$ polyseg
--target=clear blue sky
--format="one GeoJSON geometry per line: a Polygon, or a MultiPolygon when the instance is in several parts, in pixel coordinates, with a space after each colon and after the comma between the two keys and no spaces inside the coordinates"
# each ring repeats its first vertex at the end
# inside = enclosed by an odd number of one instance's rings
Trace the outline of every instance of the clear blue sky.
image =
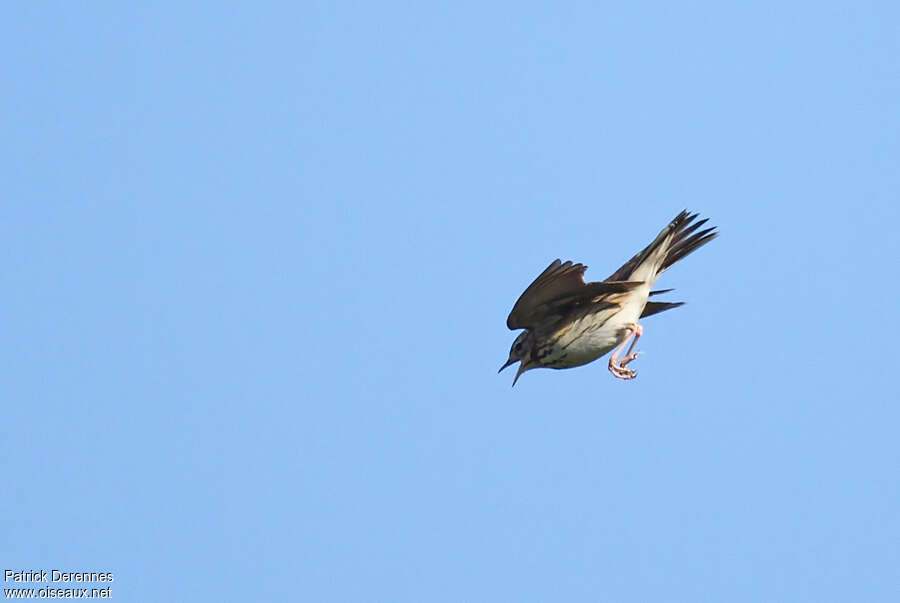
{"type": "Polygon", "coordinates": [[[900,560],[900,407],[897,391],[900,140],[900,12],[895,2],[724,3],[245,3],[18,3],[7,6],[0,27],[4,85],[0,103],[0,201],[3,437],[2,568],[113,571],[113,597],[128,601],[896,601],[900,560]],[[511,389],[512,373],[496,374],[514,337],[504,319],[521,290],[554,258],[581,260],[601,280],[642,247],[683,207],[710,218],[722,235],[662,277],[685,307],[646,320],[635,382],[613,380],[603,361],[567,371],[530,371],[511,389]]]}

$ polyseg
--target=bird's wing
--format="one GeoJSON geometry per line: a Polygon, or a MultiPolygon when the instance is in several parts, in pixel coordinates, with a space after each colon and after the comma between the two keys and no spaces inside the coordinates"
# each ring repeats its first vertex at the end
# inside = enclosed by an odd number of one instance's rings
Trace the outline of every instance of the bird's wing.
{"type": "MultiPolygon", "coordinates": [[[[684,305],[684,302],[668,302],[648,301],[645,305],[640,317],[641,318],[647,317],[658,313],[684,305]]],[[[649,297],[651,297],[667,293],[675,290],[670,288],[670,289],[657,290],[649,292],[649,297]]]]}
{"type": "Polygon", "coordinates": [[[560,259],[556,259],[525,289],[516,302],[508,318],[507,324],[510,329],[522,328],[534,313],[536,308],[562,295],[575,293],[583,289],[586,285],[583,277],[586,267],[582,263],[574,264],[570,260],[563,263],[560,259]]]}
{"type": "Polygon", "coordinates": [[[566,311],[577,306],[601,301],[604,296],[629,291],[642,283],[611,281],[585,283],[583,276],[586,266],[568,261],[563,263],[557,258],[529,285],[516,302],[507,320],[507,326],[512,330],[522,328],[532,328],[550,316],[556,314],[562,314],[566,311]]]}
{"type": "Polygon", "coordinates": [[[694,234],[696,230],[706,223],[707,219],[700,220],[692,224],[698,214],[690,214],[685,210],[678,214],[659,234],[648,246],[629,260],[607,279],[611,281],[629,280],[639,267],[649,260],[655,264],[654,278],[679,260],[717,236],[714,228],[708,228],[694,234]]]}
{"type": "Polygon", "coordinates": [[[646,304],[641,314],[640,318],[644,318],[658,313],[684,305],[684,302],[660,302],[649,301],[646,304]]]}

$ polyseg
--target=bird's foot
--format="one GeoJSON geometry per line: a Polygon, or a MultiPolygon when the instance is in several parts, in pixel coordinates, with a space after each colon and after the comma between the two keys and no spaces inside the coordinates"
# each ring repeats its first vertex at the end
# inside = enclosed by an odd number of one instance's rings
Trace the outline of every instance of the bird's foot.
{"type": "Polygon", "coordinates": [[[635,370],[626,368],[628,364],[634,360],[642,351],[633,351],[635,345],[637,341],[643,333],[643,329],[641,325],[637,323],[627,325],[627,336],[615,350],[610,358],[608,367],[610,371],[615,377],[626,380],[630,380],[635,378],[637,374],[635,370]],[[630,337],[631,339],[631,344],[625,356],[620,360],[618,355],[624,348],[630,337]]]}
{"type": "MultiPolygon", "coordinates": [[[[608,370],[616,377],[625,380],[630,380],[635,378],[637,373],[636,370],[625,368],[626,361],[624,358],[622,364],[615,363],[611,357],[608,366],[608,370]]],[[[634,359],[631,358],[626,360],[629,362],[634,359]]],[[[638,354],[634,354],[635,357],[638,354]]]]}
{"type": "Polygon", "coordinates": [[[623,368],[627,366],[631,362],[636,359],[639,355],[643,353],[640,349],[629,354],[620,360],[619,366],[623,368]]]}

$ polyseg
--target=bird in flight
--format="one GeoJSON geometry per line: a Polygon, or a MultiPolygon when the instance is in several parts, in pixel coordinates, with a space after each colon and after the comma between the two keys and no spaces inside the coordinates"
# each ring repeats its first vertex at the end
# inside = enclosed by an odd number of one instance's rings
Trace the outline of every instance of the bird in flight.
{"type": "Polygon", "coordinates": [[[650,244],[602,282],[585,282],[583,275],[587,267],[582,264],[556,259],[529,285],[516,302],[507,320],[509,330],[525,329],[514,341],[507,361],[500,370],[520,361],[513,385],[522,373],[535,368],[570,368],[590,363],[615,348],[608,362],[609,371],[617,378],[629,380],[636,376],[636,371],[627,367],[641,352],[632,350],[644,331],[638,319],[683,305],[683,302],[650,301],[651,297],[673,290],[651,290],[659,276],[671,266],[718,235],[714,227],[699,230],[708,219],[693,222],[697,216],[682,210],[659,234],[650,244]],[[624,355],[620,357],[630,338],[631,343],[624,355]]]}

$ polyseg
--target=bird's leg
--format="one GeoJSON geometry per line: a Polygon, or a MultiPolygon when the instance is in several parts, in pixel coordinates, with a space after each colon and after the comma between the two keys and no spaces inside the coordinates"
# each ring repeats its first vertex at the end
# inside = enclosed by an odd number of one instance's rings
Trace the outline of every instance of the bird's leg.
{"type": "Polygon", "coordinates": [[[641,325],[635,323],[627,326],[628,335],[614,351],[610,358],[608,367],[611,373],[618,378],[628,380],[633,379],[636,375],[636,371],[626,368],[626,365],[635,359],[640,353],[640,351],[632,352],[638,338],[642,335],[643,330],[641,325]],[[620,361],[618,356],[633,335],[631,344],[625,357],[620,361]]]}
{"type": "Polygon", "coordinates": [[[634,335],[627,353],[625,357],[620,362],[619,366],[625,367],[639,355],[643,352],[639,350],[632,352],[638,340],[643,335],[643,329],[641,325],[636,323],[632,331],[634,335]]]}

